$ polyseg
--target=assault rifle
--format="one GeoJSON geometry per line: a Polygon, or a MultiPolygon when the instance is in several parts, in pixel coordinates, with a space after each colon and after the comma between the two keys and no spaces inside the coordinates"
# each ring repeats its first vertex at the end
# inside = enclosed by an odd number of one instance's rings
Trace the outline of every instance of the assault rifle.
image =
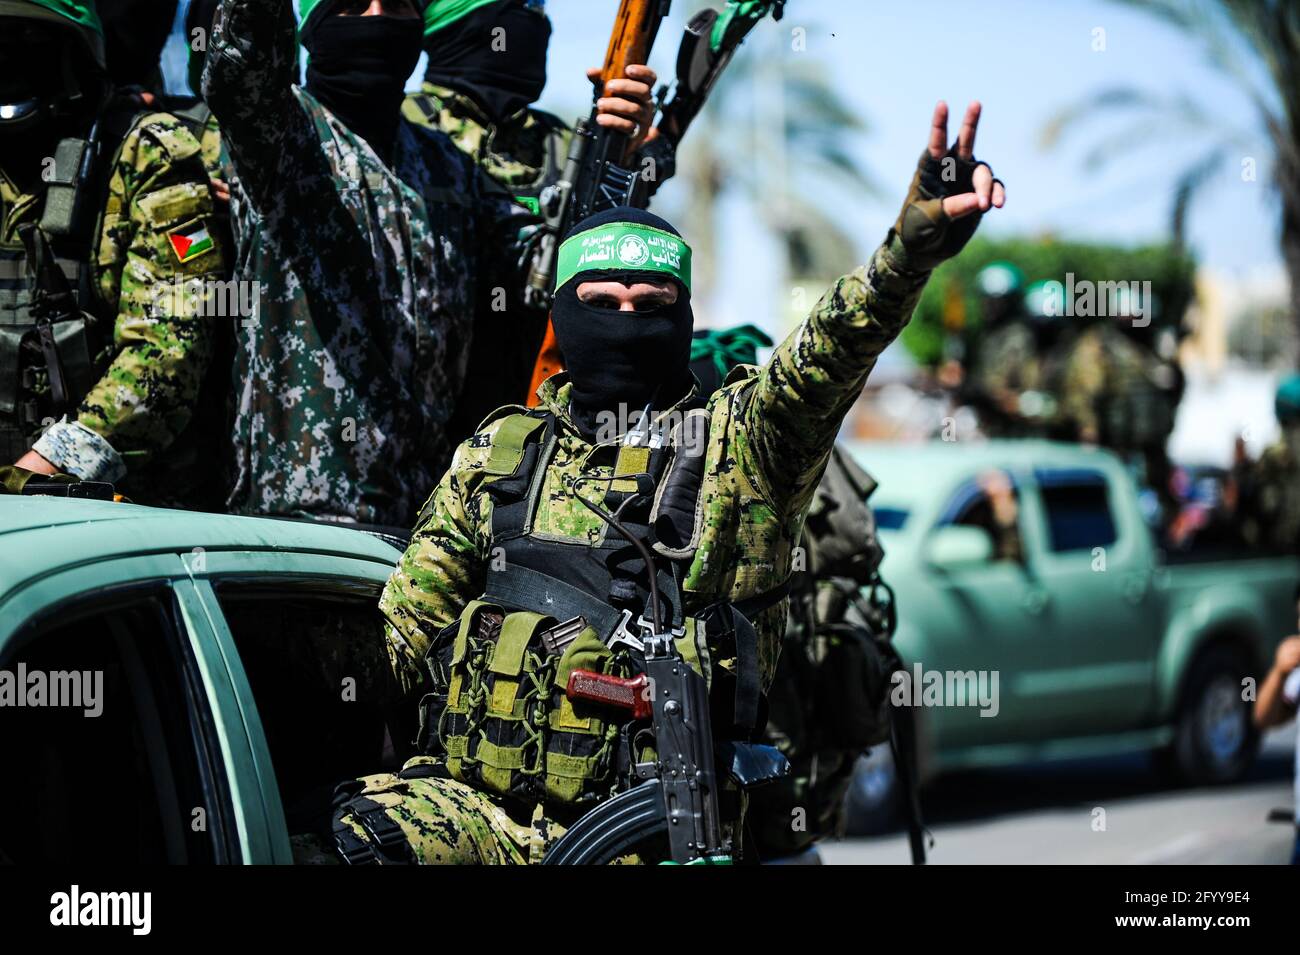
{"type": "MultiPolygon", "coordinates": [[[[734,783],[742,789],[767,783],[788,775],[791,768],[785,756],[771,746],[726,740],[715,754],[708,687],[704,677],[686,662],[676,644],[671,625],[662,612],[654,558],[648,546],[608,511],[580,496],[579,500],[632,544],[641,556],[647,574],[650,618],[638,620],[639,638],[628,634],[622,639],[643,651],[645,671],[631,679],[585,670],[573,670],[566,688],[568,697],[624,709],[632,720],[650,720],[655,758],[632,765],[630,788],[610,798],[577,820],[549,850],[542,864],[604,864],[655,838],[667,838],[673,864],[732,864],[735,847],[723,828],[719,803],[718,765],[726,766],[734,783]]],[[[639,475],[637,488],[642,495],[654,491],[648,475],[639,475]]]]}
{"type": "MultiPolygon", "coordinates": [[[[781,20],[785,0],[730,0],[722,13],[709,8],[695,15],[688,23],[678,54],[674,84],[658,89],[658,136],[646,143],[647,128],[631,136],[599,126],[594,105],[590,117],[577,122],[560,179],[545,188],[539,198],[539,211],[545,225],[533,251],[523,298],[531,307],[548,308],[553,297],[558,242],[574,223],[607,208],[623,205],[645,208],[656,185],[674,174],[676,147],[741,42],[754,26],[769,13],[781,20]]],[[[624,77],[627,65],[647,62],[659,28],[670,7],[671,0],[621,0],[600,78],[601,89],[608,80],[624,77]]]]}

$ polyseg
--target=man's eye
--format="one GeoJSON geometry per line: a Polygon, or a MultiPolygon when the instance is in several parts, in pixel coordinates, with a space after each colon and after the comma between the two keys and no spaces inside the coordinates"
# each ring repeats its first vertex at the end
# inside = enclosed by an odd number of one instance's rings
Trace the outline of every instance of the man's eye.
{"type": "Polygon", "coordinates": [[[666,303],[662,300],[656,299],[638,301],[635,305],[636,312],[649,312],[657,310],[665,306],[666,303]]]}
{"type": "Polygon", "coordinates": [[[613,297],[605,296],[597,296],[588,300],[587,304],[593,307],[604,309],[617,310],[621,307],[619,301],[613,297]]]}

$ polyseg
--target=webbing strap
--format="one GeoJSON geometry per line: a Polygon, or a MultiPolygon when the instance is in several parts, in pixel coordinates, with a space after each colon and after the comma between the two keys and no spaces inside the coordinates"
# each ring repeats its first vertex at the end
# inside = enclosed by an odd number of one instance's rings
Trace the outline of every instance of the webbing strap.
{"type": "Polygon", "coordinates": [[[567,620],[579,615],[584,616],[593,627],[606,638],[613,633],[622,618],[621,613],[605,602],[559,579],[526,567],[513,566],[507,571],[489,570],[485,594],[482,599],[487,602],[541,612],[560,620],[567,620]]]}

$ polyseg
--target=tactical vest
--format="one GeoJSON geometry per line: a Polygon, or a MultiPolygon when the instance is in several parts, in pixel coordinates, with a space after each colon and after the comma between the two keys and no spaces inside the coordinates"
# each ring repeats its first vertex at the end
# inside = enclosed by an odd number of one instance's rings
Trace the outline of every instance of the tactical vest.
{"type": "Polygon", "coordinates": [[[57,144],[52,178],[48,181],[37,221],[20,228],[21,242],[0,244],[0,457],[11,462],[27,452],[47,425],[74,410],[108,364],[113,318],[94,289],[93,258],[102,209],[115,154],[141,110],[119,98],[106,109],[85,139],[63,139],[57,144]]]}
{"type": "MultiPolygon", "coordinates": [[[[545,473],[556,446],[556,419],[550,411],[538,411],[506,417],[497,432],[486,468],[485,488],[492,500],[490,565],[484,594],[433,639],[427,658],[435,689],[421,702],[421,750],[444,755],[451,776],[479,787],[531,801],[564,805],[594,801],[633,785],[632,766],[646,756],[639,734],[649,723],[618,709],[565,695],[575,669],[631,679],[644,669],[637,622],[650,614],[648,578],[640,552],[610,526],[596,543],[533,534],[532,525],[545,473]]],[[[711,683],[715,733],[732,738],[753,738],[765,720],[759,684],[756,634],[748,618],[785,597],[789,587],[782,586],[739,603],[719,602],[688,616],[680,585],[700,537],[698,502],[704,467],[704,442],[682,442],[682,427],[708,427],[707,411],[692,409],[664,448],[622,448],[601,507],[655,551],[655,582],[664,620],[685,660],[711,683]],[[736,658],[735,674],[712,665],[713,659],[736,658]]]]}

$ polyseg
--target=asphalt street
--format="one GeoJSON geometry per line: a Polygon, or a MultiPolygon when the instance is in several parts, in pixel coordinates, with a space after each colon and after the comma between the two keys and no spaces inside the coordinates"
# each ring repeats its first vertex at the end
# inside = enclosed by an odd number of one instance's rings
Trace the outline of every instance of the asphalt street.
{"type": "MultiPolygon", "coordinates": [[[[1271,809],[1293,806],[1293,772],[1296,730],[1294,724],[1267,735],[1258,761],[1243,783],[1218,788],[1172,789],[1160,782],[1143,756],[1073,761],[999,771],[964,772],[940,778],[924,793],[923,807],[934,842],[928,858],[932,864],[1276,864],[1289,862],[1295,831],[1288,825],[1266,821],[1271,809]]],[[[911,862],[904,834],[895,834],[823,844],[822,857],[826,864],[904,864],[911,862]]]]}

